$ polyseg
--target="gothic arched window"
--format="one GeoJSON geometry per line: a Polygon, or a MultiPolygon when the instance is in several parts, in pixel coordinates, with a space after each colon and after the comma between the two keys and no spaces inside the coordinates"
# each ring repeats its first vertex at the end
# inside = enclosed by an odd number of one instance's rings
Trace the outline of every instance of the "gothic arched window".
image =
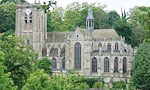
{"type": "Polygon", "coordinates": [[[29,16],[30,22],[31,24],[32,22],[32,11],[29,16]]]}
{"type": "Polygon", "coordinates": [[[98,45],[98,49],[102,47],[102,44],[100,42],[98,45]]]}
{"type": "Polygon", "coordinates": [[[97,72],[97,59],[94,57],[92,60],[92,72],[97,72]]]}
{"type": "Polygon", "coordinates": [[[125,56],[123,59],[123,73],[126,73],[127,71],[127,58],[125,56]]]}
{"type": "Polygon", "coordinates": [[[58,55],[58,48],[51,48],[50,53],[49,51],[49,56],[52,57],[57,57],[58,55]]]}
{"type": "Polygon", "coordinates": [[[24,21],[25,19],[25,23],[27,23],[27,14],[25,14],[24,21]]]}
{"type": "Polygon", "coordinates": [[[30,40],[27,40],[27,45],[30,45],[30,40]]]}
{"type": "Polygon", "coordinates": [[[118,51],[118,43],[116,41],[115,46],[115,51],[118,51]]]}
{"type": "Polygon", "coordinates": [[[57,69],[57,62],[55,58],[53,58],[52,63],[52,67],[53,69],[57,69]]]}
{"type": "Polygon", "coordinates": [[[81,44],[80,43],[76,43],[74,47],[74,68],[78,70],[81,70],[81,44]]]}
{"type": "Polygon", "coordinates": [[[115,57],[114,62],[114,72],[118,72],[118,57],[115,57]]]}
{"type": "Polygon", "coordinates": [[[110,53],[111,49],[111,44],[109,42],[107,45],[107,49],[110,53]]]}
{"type": "Polygon", "coordinates": [[[65,69],[65,58],[63,58],[62,61],[62,69],[65,69]]]}
{"type": "Polygon", "coordinates": [[[109,72],[109,59],[110,58],[106,57],[104,59],[104,72],[109,72]]]}

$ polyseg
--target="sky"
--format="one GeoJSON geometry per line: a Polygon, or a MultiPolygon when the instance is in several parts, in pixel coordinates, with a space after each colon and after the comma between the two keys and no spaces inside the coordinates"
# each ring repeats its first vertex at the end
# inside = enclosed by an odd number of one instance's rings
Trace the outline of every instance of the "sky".
{"type": "MultiPolygon", "coordinates": [[[[128,11],[132,8],[136,6],[150,6],[150,0],[54,0],[57,1],[57,5],[58,7],[61,6],[64,8],[66,8],[67,5],[74,2],[80,2],[78,3],[87,2],[90,4],[91,3],[96,3],[94,2],[102,4],[103,6],[103,4],[107,6],[105,10],[114,10],[118,12],[120,15],[121,13],[121,8],[126,11],[128,11]]],[[[36,1],[34,0],[26,0],[30,3],[34,3],[36,1]]],[[[48,0],[41,0],[40,1],[41,3],[45,1],[50,1],[48,0]]],[[[39,0],[35,0],[38,2],[39,0]]]]}

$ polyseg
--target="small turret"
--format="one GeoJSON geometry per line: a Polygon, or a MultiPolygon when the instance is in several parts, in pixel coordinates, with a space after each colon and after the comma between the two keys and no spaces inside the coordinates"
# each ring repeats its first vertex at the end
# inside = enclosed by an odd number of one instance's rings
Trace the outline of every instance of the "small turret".
{"type": "Polygon", "coordinates": [[[94,21],[93,12],[91,8],[88,9],[88,14],[86,20],[86,29],[91,32],[93,32],[94,28],[94,21]]]}

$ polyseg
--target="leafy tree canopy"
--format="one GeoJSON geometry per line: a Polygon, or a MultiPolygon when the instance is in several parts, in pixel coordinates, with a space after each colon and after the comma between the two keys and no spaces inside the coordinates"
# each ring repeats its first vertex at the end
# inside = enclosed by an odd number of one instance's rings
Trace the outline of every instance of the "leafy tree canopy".
{"type": "Polygon", "coordinates": [[[112,82],[112,86],[111,90],[127,90],[126,83],[123,81],[118,81],[116,82],[112,82]]]}
{"type": "Polygon", "coordinates": [[[15,3],[20,2],[24,3],[28,1],[24,0],[2,0],[0,3],[13,2],[15,3]]]}
{"type": "Polygon", "coordinates": [[[133,81],[133,85],[137,86],[136,87],[136,88],[144,90],[149,90],[150,88],[150,83],[149,85],[150,81],[150,51],[149,53],[150,47],[150,43],[149,41],[145,41],[142,45],[141,44],[136,54],[134,62],[133,71],[132,79],[133,81]]]}
{"type": "Polygon", "coordinates": [[[14,80],[15,86],[16,84],[19,88],[20,89],[24,84],[26,81],[26,80],[30,74],[34,69],[34,61],[37,60],[37,55],[30,46],[26,46],[24,43],[24,42],[20,37],[16,37],[11,35],[5,36],[5,35],[0,37],[0,48],[2,48],[1,51],[3,51],[5,55],[4,58],[5,58],[4,63],[5,66],[7,66],[7,72],[11,72],[11,76],[10,77],[14,80]]]}
{"type": "Polygon", "coordinates": [[[27,80],[27,81],[23,87],[22,90],[52,90],[50,86],[51,82],[50,83],[51,79],[50,81],[50,76],[43,71],[45,70],[38,70],[34,72],[33,72],[27,80]]]}
{"type": "Polygon", "coordinates": [[[128,19],[127,15],[125,11],[121,13],[123,14],[122,15],[120,19],[120,20],[117,21],[114,28],[115,28],[116,32],[121,36],[125,37],[125,42],[128,44],[132,44],[130,45],[135,46],[134,36],[132,30],[131,26],[128,22],[129,17],[128,19]]]}
{"type": "Polygon", "coordinates": [[[73,90],[71,89],[78,90],[85,90],[89,88],[89,86],[84,82],[79,82],[82,78],[83,80],[83,77],[75,74],[70,74],[64,75],[61,74],[53,76],[50,86],[51,88],[51,90],[73,90]]]}
{"type": "Polygon", "coordinates": [[[43,71],[45,70],[38,70],[35,72],[32,73],[34,74],[31,74],[26,83],[23,87],[23,90],[34,90],[32,89],[37,90],[74,90],[72,89],[77,90],[84,90],[89,88],[87,84],[86,83],[78,82],[76,81],[78,81],[83,77],[72,74],[68,74],[66,77],[66,75],[58,74],[60,75],[55,75],[52,77],[51,77],[47,74],[43,71]]]}
{"type": "Polygon", "coordinates": [[[51,76],[52,72],[52,66],[51,68],[52,64],[51,60],[50,60],[47,58],[42,58],[41,60],[37,60],[37,62],[36,63],[38,68],[40,69],[44,69],[46,73],[50,74],[51,76]]]}
{"type": "MultiPolygon", "coordinates": [[[[60,7],[55,8],[51,13],[51,22],[50,20],[51,26],[48,25],[48,31],[74,31],[77,26],[79,26],[83,28],[85,28],[86,23],[85,25],[88,9],[88,8],[92,8],[93,9],[93,13],[95,20],[95,29],[102,28],[112,28],[107,19],[108,19],[106,11],[104,11],[104,7],[106,7],[101,5],[94,3],[96,4],[89,4],[86,2],[85,2],[81,4],[77,2],[75,2],[70,4],[69,4],[65,10],[60,7]]],[[[110,14],[109,16],[111,17],[110,14]]]]}
{"type": "Polygon", "coordinates": [[[10,31],[14,31],[15,29],[15,18],[16,4],[12,2],[5,2],[7,3],[0,4],[0,24],[1,22],[0,27],[0,33],[10,31]]]}
{"type": "Polygon", "coordinates": [[[8,72],[7,73],[5,72],[7,69],[7,67],[3,65],[4,58],[4,54],[1,50],[0,53],[0,90],[17,90],[17,89],[16,85],[15,87],[13,81],[10,77],[10,74],[12,73],[8,72]]]}

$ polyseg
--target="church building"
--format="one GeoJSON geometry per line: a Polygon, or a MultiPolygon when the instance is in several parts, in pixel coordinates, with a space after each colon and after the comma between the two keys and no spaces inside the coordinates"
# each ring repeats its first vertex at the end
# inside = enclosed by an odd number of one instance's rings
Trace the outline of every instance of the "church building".
{"type": "Polygon", "coordinates": [[[82,75],[89,77],[104,77],[105,82],[110,82],[110,81],[112,77],[115,81],[122,80],[129,81],[131,74],[132,65],[135,54],[135,50],[129,45],[125,42],[125,38],[122,38],[124,37],[118,35],[114,29],[94,29],[94,19],[92,9],[89,8],[86,20],[85,19],[86,24],[86,28],[82,28],[78,27],[72,32],[47,32],[47,17],[44,11],[45,10],[40,9],[40,4],[38,3],[34,3],[36,4],[19,4],[17,5],[16,16],[16,28],[15,35],[18,36],[22,36],[24,39],[26,44],[29,45],[33,46],[33,48],[38,54],[40,59],[41,58],[45,56],[52,60],[52,65],[53,71],[54,73],[65,72],[68,70],[74,69],[75,71],[80,73],[82,75]]]}

